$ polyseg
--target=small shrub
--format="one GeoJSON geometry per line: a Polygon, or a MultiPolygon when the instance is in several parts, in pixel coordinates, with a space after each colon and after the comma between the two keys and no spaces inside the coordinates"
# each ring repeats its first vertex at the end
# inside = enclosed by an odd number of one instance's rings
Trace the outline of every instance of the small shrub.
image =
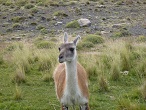
{"type": "Polygon", "coordinates": [[[34,7],[34,5],[30,4],[26,4],[25,7],[25,9],[30,9],[34,7]]]}
{"type": "Polygon", "coordinates": [[[31,13],[37,13],[39,10],[38,9],[34,7],[34,8],[31,9],[31,13]]]}
{"type": "Polygon", "coordinates": [[[67,17],[68,15],[63,11],[58,11],[53,14],[54,16],[63,17],[67,17]]]}
{"type": "Polygon", "coordinates": [[[59,6],[59,2],[55,1],[50,1],[49,4],[51,6],[57,6],[58,7],[59,6]]]}
{"type": "Polygon", "coordinates": [[[22,92],[20,88],[16,85],[15,88],[14,99],[17,100],[21,100],[22,98],[22,92]]]}
{"type": "Polygon", "coordinates": [[[39,24],[36,28],[38,30],[42,30],[40,29],[46,28],[44,26],[40,25],[39,24]]]}
{"type": "Polygon", "coordinates": [[[26,18],[25,17],[17,16],[15,17],[14,18],[13,16],[12,21],[16,23],[21,22],[23,22],[26,18]]]}
{"type": "Polygon", "coordinates": [[[16,5],[20,7],[24,6],[29,2],[26,0],[18,0],[16,3],[16,5]]]}
{"type": "Polygon", "coordinates": [[[54,42],[42,41],[41,42],[37,42],[36,44],[37,48],[44,48],[49,49],[54,47],[55,45],[55,43],[54,42]]]}
{"type": "Polygon", "coordinates": [[[87,49],[94,47],[94,44],[92,42],[86,41],[88,42],[80,42],[77,46],[78,51],[79,50],[83,50],[89,48],[87,49]]]}
{"type": "Polygon", "coordinates": [[[119,1],[115,4],[119,5],[123,5],[125,3],[123,1],[119,1]]]}
{"type": "Polygon", "coordinates": [[[108,84],[106,79],[102,76],[99,78],[99,87],[100,91],[108,91],[109,89],[108,88],[108,84]]]}
{"type": "Polygon", "coordinates": [[[68,23],[67,23],[65,27],[68,28],[80,28],[80,26],[77,20],[73,20],[75,21],[72,21],[68,23]]]}
{"type": "Polygon", "coordinates": [[[81,15],[82,13],[81,14],[82,10],[83,9],[76,7],[74,10],[77,15],[81,15]]]}
{"type": "Polygon", "coordinates": [[[140,35],[137,39],[137,41],[141,42],[145,42],[146,40],[146,36],[141,35],[141,37],[140,35]]]}
{"type": "Polygon", "coordinates": [[[37,6],[44,6],[43,2],[39,2],[38,1],[37,6]]]}
{"type": "Polygon", "coordinates": [[[126,37],[131,35],[127,29],[122,29],[118,32],[114,32],[112,36],[111,37],[115,38],[126,37]]]}
{"type": "Polygon", "coordinates": [[[48,30],[44,28],[43,28],[39,31],[43,34],[48,34],[48,30]]]}
{"type": "Polygon", "coordinates": [[[12,25],[12,27],[13,29],[17,29],[21,28],[21,24],[20,23],[16,23],[12,25]]]}
{"type": "Polygon", "coordinates": [[[13,3],[9,1],[8,1],[4,3],[3,4],[3,5],[8,6],[12,5],[13,3]]]}
{"type": "Polygon", "coordinates": [[[83,38],[83,41],[90,42],[94,44],[99,44],[104,42],[104,39],[100,36],[98,35],[90,34],[86,36],[83,38]]]}
{"type": "Polygon", "coordinates": [[[104,0],[100,0],[99,3],[102,5],[104,5],[104,0]]]}

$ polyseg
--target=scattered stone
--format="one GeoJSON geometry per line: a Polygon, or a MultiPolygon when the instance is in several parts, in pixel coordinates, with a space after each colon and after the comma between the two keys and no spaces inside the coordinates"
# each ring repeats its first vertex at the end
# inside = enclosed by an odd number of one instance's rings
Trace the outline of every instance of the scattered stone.
{"type": "Polygon", "coordinates": [[[109,34],[111,32],[107,31],[101,31],[101,34],[104,35],[105,34],[109,34]]]}
{"type": "Polygon", "coordinates": [[[101,5],[97,6],[97,8],[106,8],[106,6],[104,5],[101,5]]]}
{"type": "Polygon", "coordinates": [[[124,75],[128,75],[129,71],[121,71],[120,73],[124,75]]]}
{"type": "Polygon", "coordinates": [[[53,20],[56,20],[57,18],[57,16],[53,16],[53,20]]]}
{"type": "Polygon", "coordinates": [[[62,25],[64,23],[62,22],[57,22],[55,25],[55,26],[62,25]]]}
{"type": "Polygon", "coordinates": [[[87,26],[91,26],[91,24],[90,20],[85,18],[82,18],[77,20],[81,28],[82,27],[87,26]]]}

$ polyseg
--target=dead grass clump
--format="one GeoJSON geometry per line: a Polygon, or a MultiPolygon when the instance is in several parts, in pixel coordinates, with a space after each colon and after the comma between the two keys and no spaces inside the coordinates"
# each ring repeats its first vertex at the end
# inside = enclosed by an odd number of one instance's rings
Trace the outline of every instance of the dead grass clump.
{"type": "Polygon", "coordinates": [[[108,87],[108,83],[105,77],[104,76],[100,76],[99,81],[99,87],[100,91],[108,91],[109,90],[108,87]]]}
{"type": "Polygon", "coordinates": [[[22,83],[26,82],[26,78],[24,68],[21,66],[19,66],[16,70],[16,72],[13,78],[12,82],[18,83],[22,83]]]}
{"type": "Polygon", "coordinates": [[[121,79],[120,78],[120,70],[119,65],[115,64],[113,64],[111,68],[111,79],[116,81],[117,80],[121,79]]]}

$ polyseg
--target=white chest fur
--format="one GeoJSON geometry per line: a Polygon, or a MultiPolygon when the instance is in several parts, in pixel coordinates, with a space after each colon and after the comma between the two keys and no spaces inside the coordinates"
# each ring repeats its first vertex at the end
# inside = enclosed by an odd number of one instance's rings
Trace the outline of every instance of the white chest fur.
{"type": "Polygon", "coordinates": [[[65,105],[71,105],[80,104],[80,105],[84,104],[88,102],[86,98],[84,97],[83,96],[80,89],[78,85],[77,72],[77,65],[76,60],[71,62],[66,62],[66,84],[63,96],[61,99],[61,103],[65,105]]]}

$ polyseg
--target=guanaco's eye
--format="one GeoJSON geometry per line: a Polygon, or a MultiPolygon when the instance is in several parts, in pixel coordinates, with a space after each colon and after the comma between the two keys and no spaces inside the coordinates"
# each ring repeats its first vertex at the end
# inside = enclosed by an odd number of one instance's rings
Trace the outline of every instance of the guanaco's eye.
{"type": "Polygon", "coordinates": [[[72,53],[74,50],[74,48],[69,48],[69,49],[72,53]]]}
{"type": "Polygon", "coordinates": [[[61,48],[59,46],[58,50],[61,51],[61,48]]]}

